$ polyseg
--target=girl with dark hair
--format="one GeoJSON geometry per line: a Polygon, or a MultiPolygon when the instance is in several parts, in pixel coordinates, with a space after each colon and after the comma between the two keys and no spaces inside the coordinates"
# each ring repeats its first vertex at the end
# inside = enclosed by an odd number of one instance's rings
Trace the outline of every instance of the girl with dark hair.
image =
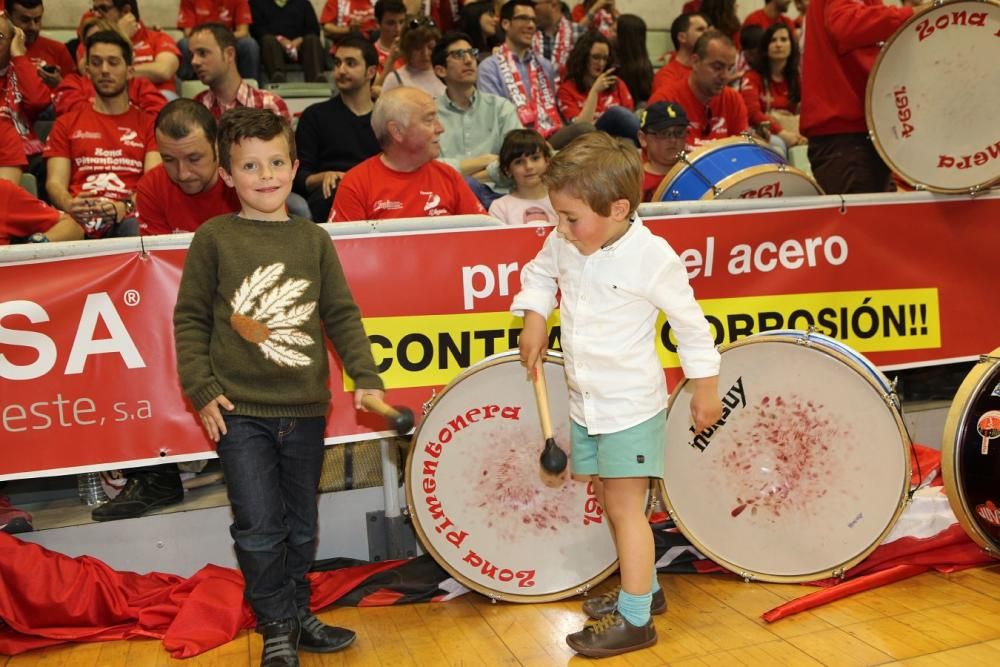
{"type": "Polygon", "coordinates": [[[504,42],[493,0],[482,0],[465,5],[460,12],[461,31],[471,38],[471,45],[479,50],[478,62],[491,56],[494,48],[504,42]]]}
{"type": "Polygon", "coordinates": [[[618,62],[618,75],[625,84],[637,106],[643,106],[651,94],[653,77],[653,71],[646,45],[646,25],[642,18],[633,14],[624,14],[618,17],[615,44],[618,62]]]}
{"type": "Polygon", "coordinates": [[[806,143],[806,139],[798,132],[798,117],[801,94],[798,45],[786,24],[776,23],[767,29],[760,44],[755,64],[746,72],[740,89],[747,107],[750,126],[763,127],[762,135],[775,134],[782,140],[786,148],[806,143]]]}
{"type": "Polygon", "coordinates": [[[741,22],[736,12],[736,0],[702,0],[700,12],[708,21],[709,25],[731,38],[739,51],[740,48],[740,34],[741,22]]]}
{"type": "Polygon", "coordinates": [[[542,179],[552,155],[551,147],[536,130],[518,129],[509,132],[504,139],[499,156],[500,170],[516,184],[510,193],[493,201],[489,209],[490,215],[510,225],[514,225],[544,222],[557,223],[558,217],[548,197],[548,191],[542,179]]]}
{"type": "Polygon", "coordinates": [[[609,40],[597,31],[588,31],[577,42],[567,60],[566,73],[557,91],[557,100],[562,116],[572,123],[594,123],[599,130],[637,142],[638,120],[633,113],[634,101],[626,85],[615,73],[613,54],[609,40]]]}

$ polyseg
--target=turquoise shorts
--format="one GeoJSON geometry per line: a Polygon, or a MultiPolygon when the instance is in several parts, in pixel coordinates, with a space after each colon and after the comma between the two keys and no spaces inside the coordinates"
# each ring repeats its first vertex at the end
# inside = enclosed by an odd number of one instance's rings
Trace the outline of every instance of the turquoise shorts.
{"type": "Polygon", "coordinates": [[[666,441],[666,409],[649,419],[622,431],[591,436],[584,427],[571,420],[572,472],[578,475],[597,475],[604,478],[645,477],[662,478],[664,471],[664,453],[666,441]]]}

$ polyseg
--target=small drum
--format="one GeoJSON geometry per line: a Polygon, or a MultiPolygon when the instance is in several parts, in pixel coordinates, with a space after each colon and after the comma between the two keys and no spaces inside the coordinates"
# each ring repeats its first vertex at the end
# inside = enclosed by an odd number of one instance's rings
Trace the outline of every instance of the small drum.
{"type": "Polygon", "coordinates": [[[672,395],[667,418],[664,499],[678,527],[699,550],[719,564],[745,578],[777,582],[802,582],[839,575],[865,557],[883,540],[903,508],[910,480],[910,443],[889,382],[874,366],[844,344],[823,335],[796,331],[776,331],[755,335],[723,348],[720,381],[724,409],[721,423],[702,433],[694,434],[690,419],[691,384],[684,381],[672,395]]]}
{"type": "Polygon", "coordinates": [[[994,0],[961,0],[939,4],[907,20],[884,45],[869,76],[866,93],[866,121],[876,148],[889,167],[916,188],[948,193],[976,192],[1000,180],[1000,127],[994,114],[1000,105],[1000,15],[1000,5],[994,0]]]}
{"type": "MultiPolygon", "coordinates": [[[[520,363],[517,350],[497,354],[464,371],[439,394],[415,433],[406,464],[406,496],[417,533],[425,549],[459,582],[492,598],[515,602],[539,602],[555,600],[585,592],[617,569],[615,546],[591,485],[571,480],[568,466],[562,487],[550,488],[540,478],[539,456],[544,443],[532,385],[520,363]]],[[[569,419],[568,392],[560,355],[549,351],[544,366],[556,441],[569,450],[569,419]]]]}
{"type": "Polygon", "coordinates": [[[942,467],[947,495],[951,506],[960,523],[972,539],[995,557],[1000,557],[1000,348],[997,348],[972,369],[960,387],[947,415],[942,447],[942,467]]]}
{"type": "Polygon", "coordinates": [[[728,138],[681,155],[680,159],[666,175],[652,197],[654,202],[707,199],[766,198],[818,195],[824,194],[821,188],[809,175],[790,165],[779,155],[764,144],[745,136],[728,138]]]}

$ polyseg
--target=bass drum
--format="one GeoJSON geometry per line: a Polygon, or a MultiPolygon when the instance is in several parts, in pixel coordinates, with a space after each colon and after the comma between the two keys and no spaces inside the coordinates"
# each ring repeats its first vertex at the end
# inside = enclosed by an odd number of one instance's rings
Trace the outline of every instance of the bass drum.
{"type": "Polygon", "coordinates": [[[974,193],[1000,180],[1000,127],[994,115],[1000,106],[1000,12],[1000,5],[994,0],[961,0],[940,3],[910,18],[886,42],[874,64],[866,88],[866,122],[876,148],[890,168],[915,188],[947,193],[974,193]]]}
{"type": "Polygon", "coordinates": [[[882,541],[903,509],[910,478],[910,443],[889,382],[873,365],[843,343],[819,334],[796,331],[772,331],[741,340],[723,349],[719,392],[723,392],[723,419],[709,430],[694,434],[690,420],[691,384],[685,381],[673,393],[668,411],[664,485],[664,499],[677,526],[699,550],[715,562],[749,580],[800,582],[838,576],[869,554],[882,541]]]}
{"type": "MultiPolygon", "coordinates": [[[[591,484],[572,480],[567,466],[562,485],[552,489],[541,481],[539,457],[544,442],[533,390],[515,349],[488,358],[460,374],[438,395],[414,434],[406,465],[406,495],[415,529],[423,546],[445,570],[464,585],[494,599],[516,602],[545,602],[584,593],[617,569],[616,548],[591,484]]],[[[548,351],[544,366],[556,441],[569,450],[568,393],[561,355],[548,351]]]]}
{"type": "Polygon", "coordinates": [[[724,139],[681,155],[679,160],[665,176],[653,196],[652,202],[664,202],[706,199],[767,198],[823,195],[823,191],[811,176],[787,163],[783,158],[764,144],[751,138],[741,136],[724,139]]]}
{"type": "Polygon", "coordinates": [[[1000,456],[1000,347],[987,356],[983,357],[962,383],[947,415],[942,445],[942,469],[949,502],[961,525],[972,539],[995,557],[1000,557],[1000,456]]]}

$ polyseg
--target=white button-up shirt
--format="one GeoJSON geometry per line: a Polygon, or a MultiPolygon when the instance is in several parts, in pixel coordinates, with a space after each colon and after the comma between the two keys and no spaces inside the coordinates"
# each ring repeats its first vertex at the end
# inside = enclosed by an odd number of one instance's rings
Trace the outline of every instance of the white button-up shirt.
{"type": "Polygon", "coordinates": [[[655,338],[658,334],[655,325],[660,309],[665,313],[676,338],[682,368],[687,378],[711,377],[719,373],[720,359],[707,321],[695,298],[680,258],[665,240],[652,234],[637,216],[623,238],[587,257],[552,230],[538,255],[521,270],[521,290],[512,301],[511,312],[521,317],[529,309],[547,318],[556,306],[556,291],[561,290],[561,342],[568,382],[571,418],[593,434],[616,433],[649,419],[666,407],[668,397],[664,374],[656,353],[655,338]]]}

